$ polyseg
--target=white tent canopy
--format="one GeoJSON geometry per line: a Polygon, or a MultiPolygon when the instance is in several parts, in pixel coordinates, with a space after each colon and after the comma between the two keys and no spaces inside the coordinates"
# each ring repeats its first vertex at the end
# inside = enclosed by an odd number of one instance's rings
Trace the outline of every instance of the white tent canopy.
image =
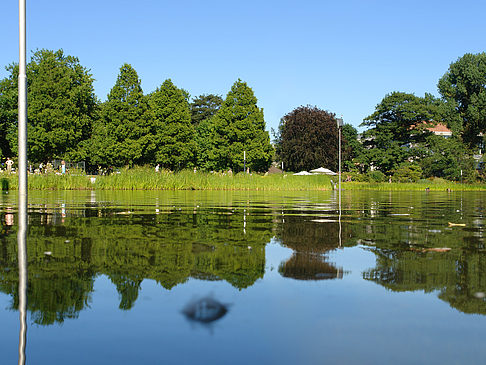
{"type": "Polygon", "coordinates": [[[306,171],[302,171],[300,172],[292,174],[295,175],[299,175],[297,176],[308,175],[312,175],[312,174],[306,171]]]}
{"type": "Polygon", "coordinates": [[[310,171],[311,173],[316,174],[336,175],[338,174],[328,169],[321,167],[316,169],[310,171]]]}

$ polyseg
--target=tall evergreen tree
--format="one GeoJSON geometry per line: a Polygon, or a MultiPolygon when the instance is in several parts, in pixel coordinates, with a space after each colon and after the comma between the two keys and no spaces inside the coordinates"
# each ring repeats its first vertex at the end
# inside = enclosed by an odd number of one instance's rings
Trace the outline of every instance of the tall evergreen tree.
{"type": "Polygon", "coordinates": [[[203,94],[193,99],[192,103],[190,104],[191,114],[191,120],[193,125],[197,126],[203,121],[209,119],[214,116],[221,106],[223,102],[222,96],[211,94],[203,94]]]}
{"type": "Polygon", "coordinates": [[[265,128],[263,110],[257,106],[257,99],[254,95],[253,90],[244,82],[239,79],[233,85],[226,97],[220,109],[212,119],[210,128],[212,136],[209,146],[210,150],[201,151],[210,159],[204,166],[209,169],[220,170],[231,169],[235,171],[241,171],[244,166],[244,151],[246,151],[246,164],[252,171],[265,171],[269,168],[273,155],[273,148],[270,143],[269,135],[265,128]]]}
{"type": "Polygon", "coordinates": [[[93,136],[90,148],[90,153],[94,164],[118,166],[147,163],[153,151],[154,145],[150,134],[152,123],[147,97],[143,95],[140,80],[134,68],[128,64],[124,64],[121,68],[115,84],[108,95],[108,99],[101,107],[100,118],[94,127],[93,136]]]}
{"type": "MultiPolygon", "coordinates": [[[[39,50],[33,54],[31,61],[27,66],[28,94],[28,135],[29,159],[36,162],[43,161],[54,158],[76,159],[80,143],[89,138],[97,102],[93,87],[93,79],[88,69],[80,65],[78,58],[64,54],[64,51],[39,50]]],[[[18,65],[12,65],[7,68],[11,75],[0,82],[0,123],[4,132],[0,140],[0,148],[10,153],[17,149],[17,109],[18,65]]]]}
{"type": "Polygon", "coordinates": [[[154,120],[155,162],[167,168],[174,169],[178,169],[193,166],[195,162],[195,157],[196,145],[194,139],[194,129],[191,123],[191,116],[184,90],[177,88],[169,78],[154,92],[151,95],[150,99],[154,120]]]}

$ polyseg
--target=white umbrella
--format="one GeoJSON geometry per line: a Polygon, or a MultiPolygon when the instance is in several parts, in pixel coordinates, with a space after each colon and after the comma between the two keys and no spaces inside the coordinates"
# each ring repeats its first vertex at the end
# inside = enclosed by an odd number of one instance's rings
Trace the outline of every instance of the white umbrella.
{"type": "Polygon", "coordinates": [[[294,173],[294,175],[302,176],[303,175],[312,175],[312,174],[306,171],[300,171],[302,172],[294,173]]]}
{"type": "Polygon", "coordinates": [[[332,175],[336,175],[338,174],[328,169],[321,167],[313,170],[311,170],[311,173],[320,174],[332,175]]]}

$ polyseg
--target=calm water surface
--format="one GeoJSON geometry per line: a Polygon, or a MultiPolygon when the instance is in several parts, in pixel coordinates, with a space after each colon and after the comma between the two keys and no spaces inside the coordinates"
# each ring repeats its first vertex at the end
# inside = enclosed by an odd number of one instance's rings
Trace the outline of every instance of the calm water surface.
{"type": "MultiPolygon", "coordinates": [[[[385,192],[343,192],[341,215],[335,192],[270,193],[240,192],[33,192],[29,195],[27,364],[390,364],[480,364],[485,362],[486,312],[485,193],[385,192]]],[[[0,242],[0,346],[2,363],[16,363],[19,332],[16,195],[3,193],[0,198],[1,235],[0,242]]]]}

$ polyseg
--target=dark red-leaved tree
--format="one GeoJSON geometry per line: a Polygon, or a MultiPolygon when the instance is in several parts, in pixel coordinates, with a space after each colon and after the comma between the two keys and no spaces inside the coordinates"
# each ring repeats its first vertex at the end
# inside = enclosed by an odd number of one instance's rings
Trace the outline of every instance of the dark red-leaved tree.
{"type": "Polygon", "coordinates": [[[281,119],[278,134],[276,140],[276,145],[277,153],[281,161],[283,161],[285,170],[294,171],[308,170],[323,167],[336,171],[338,163],[338,133],[335,114],[320,109],[314,106],[302,106],[295,109],[281,119]]]}

